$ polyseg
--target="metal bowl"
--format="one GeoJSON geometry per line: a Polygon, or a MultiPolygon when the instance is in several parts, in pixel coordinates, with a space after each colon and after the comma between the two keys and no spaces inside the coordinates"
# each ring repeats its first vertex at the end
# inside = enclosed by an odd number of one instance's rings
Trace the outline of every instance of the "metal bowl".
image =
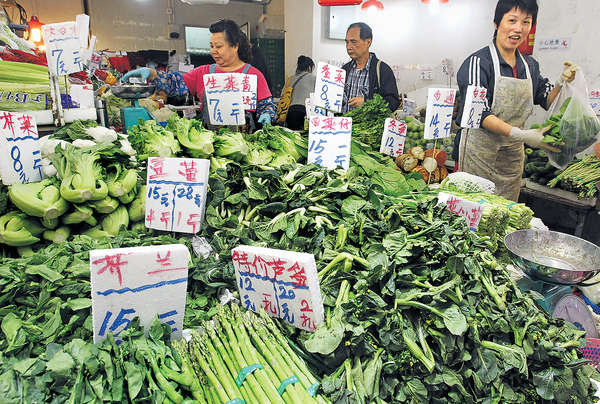
{"type": "Polygon", "coordinates": [[[582,283],[600,273],[600,247],[583,239],[567,234],[544,230],[532,230],[519,230],[506,235],[504,242],[515,265],[532,278],[556,284],[590,286],[582,283]]]}
{"type": "Polygon", "coordinates": [[[120,85],[115,85],[111,87],[111,92],[116,96],[120,98],[127,99],[137,99],[146,98],[154,94],[155,89],[155,85],[139,84],[122,84],[120,85]]]}

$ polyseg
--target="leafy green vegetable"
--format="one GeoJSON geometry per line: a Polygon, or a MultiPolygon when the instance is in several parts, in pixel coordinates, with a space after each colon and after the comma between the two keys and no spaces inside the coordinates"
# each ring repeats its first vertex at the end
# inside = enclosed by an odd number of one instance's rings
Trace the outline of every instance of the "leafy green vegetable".
{"type": "Polygon", "coordinates": [[[134,125],[128,133],[128,139],[132,146],[136,151],[138,160],[144,161],[149,157],[173,157],[181,151],[179,143],[171,131],[166,130],[153,120],[148,120],[134,125]]]}
{"type": "Polygon", "coordinates": [[[379,94],[375,94],[372,99],[366,100],[361,107],[352,110],[343,115],[352,118],[352,138],[361,142],[369,145],[374,148],[380,146],[386,117],[387,119],[392,113],[387,103],[379,94]]]}
{"type": "Polygon", "coordinates": [[[214,151],[213,142],[214,132],[203,128],[202,121],[190,119],[180,118],[177,114],[173,114],[168,119],[166,129],[174,133],[182,147],[184,147],[186,155],[197,158],[208,158],[214,151]]]}

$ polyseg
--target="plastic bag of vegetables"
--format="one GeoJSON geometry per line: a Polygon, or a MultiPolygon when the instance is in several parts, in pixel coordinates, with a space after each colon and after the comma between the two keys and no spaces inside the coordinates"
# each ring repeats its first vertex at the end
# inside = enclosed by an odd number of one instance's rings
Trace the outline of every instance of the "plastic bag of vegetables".
{"type": "Polygon", "coordinates": [[[558,131],[565,145],[557,145],[562,151],[558,153],[548,153],[549,160],[555,167],[563,169],[574,159],[576,154],[588,148],[598,140],[600,129],[600,124],[589,102],[585,78],[582,71],[578,71],[573,82],[564,84],[548,112],[548,120],[555,124],[554,130],[558,127],[558,131]]]}

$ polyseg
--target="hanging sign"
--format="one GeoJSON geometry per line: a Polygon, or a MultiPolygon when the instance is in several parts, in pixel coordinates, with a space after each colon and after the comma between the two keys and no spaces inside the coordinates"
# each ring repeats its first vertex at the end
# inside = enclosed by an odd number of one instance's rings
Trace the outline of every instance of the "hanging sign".
{"type": "Polygon", "coordinates": [[[204,217],[210,161],[205,159],[149,157],[147,168],[147,190],[145,210],[145,227],[159,230],[194,234],[199,231],[204,217]]]}
{"type": "Polygon", "coordinates": [[[346,71],[333,65],[320,62],[318,64],[317,77],[315,85],[315,97],[313,100],[315,106],[318,106],[337,113],[341,112],[344,90],[346,75],[346,71]]]}
{"type": "Polygon", "coordinates": [[[134,317],[140,317],[140,323],[147,332],[155,316],[162,322],[170,325],[173,339],[181,339],[185,309],[190,254],[186,246],[179,244],[98,250],[90,250],[90,264],[92,307],[93,339],[94,343],[101,341],[112,331],[118,343],[122,342],[117,338],[121,332],[128,328],[134,317]]]}
{"type": "Polygon", "coordinates": [[[203,78],[210,124],[218,126],[237,126],[245,124],[245,118],[243,101],[242,80],[242,75],[238,73],[216,73],[212,74],[205,74],[203,78]]]}
{"type": "Polygon", "coordinates": [[[247,309],[257,311],[262,307],[270,316],[278,317],[294,326],[305,330],[312,331],[323,321],[324,311],[315,262],[314,255],[310,254],[243,245],[232,249],[232,257],[241,303],[247,309]]]}
{"type": "Polygon", "coordinates": [[[2,157],[0,160],[0,173],[3,185],[10,185],[20,183],[38,182],[43,178],[40,149],[38,142],[38,132],[35,119],[31,115],[13,112],[0,111],[0,144],[2,157]]]}
{"type": "Polygon", "coordinates": [[[487,90],[485,87],[481,87],[470,85],[467,88],[463,112],[460,125],[464,128],[480,128],[481,122],[482,114],[487,104],[487,98],[486,100],[487,90]]]}
{"type": "Polygon", "coordinates": [[[395,157],[403,153],[407,130],[406,122],[397,120],[388,117],[385,121],[380,149],[380,153],[386,154],[392,157],[395,157]]]}
{"type": "Polygon", "coordinates": [[[428,88],[428,97],[424,137],[426,139],[434,139],[445,138],[450,136],[451,123],[456,91],[455,89],[443,88],[428,88]]]}
{"type": "Polygon", "coordinates": [[[314,163],[332,170],[340,166],[345,170],[349,169],[350,159],[350,153],[352,126],[352,119],[345,117],[326,117],[314,116],[309,119],[308,158],[308,163],[314,163]]]}
{"type": "Polygon", "coordinates": [[[446,204],[446,209],[458,215],[465,217],[471,231],[477,231],[478,226],[482,216],[483,210],[483,206],[476,202],[467,200],[460,197],[442,192],[439,192],[438,199],[439,203],[443,203],[446,204]]]}

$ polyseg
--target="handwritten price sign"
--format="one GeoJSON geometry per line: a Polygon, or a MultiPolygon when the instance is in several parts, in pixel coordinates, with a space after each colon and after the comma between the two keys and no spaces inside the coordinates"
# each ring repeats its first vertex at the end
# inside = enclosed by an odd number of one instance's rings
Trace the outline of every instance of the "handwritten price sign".
{"type": "Polygon", "coordinates": [[[439,203],[445,203],[448,210],[460,216],[465,217],[471,231],[476,231],[482,216],[483,210],[483,206],[479,203],[467,200],[457,196],[441,192],[439,192],[438,199],[439,203]]]}
{"type": "Polygon", "coordinates": [[[204,83],[210,122],[212,125],[225,126],[229,125],[236,126],[245,124],[245,118],[243,100],[243,90],[242,75],[238,73],[215,73],[213,74],[207,74],[203,76],[204,83]]]}
{"type": "Polygon", "coordinates": [[[596,115],[600,115],[600,90],[596,89],[591,91],[590,91],[589,95],[590,101],[591,106],[596,115]]]}
{"type": "Polygon", "coordinates": [[[2,157],[0,160],[0,173],[3,184],[8,185],[19,183],[37,182],[43,178],[42,170],[40,149],[38,143],[38,132],[35,120],[32,116],[13,112],[0,111],[0,144],[2,157]]]}
{"type": "Polygon", "coordinates": [[[456,90],[447,88],[428,88],[428,98],[425,127],[424,139],[435,139],[449,137],[450,133],[452,116],[456,92],[456,90]]]}
{"type": "Polygon", "coordinates": [[[238,73],[241,75],[242,91],[242,103],[245,110],[256,110],[257,100],[257,76],[253,75],[238,73]]]}
{"type": "Polygon", "coordinates": [[[486,100],[487,90],[485,87],[480,87],[469,85],[467,89],[463,113],[461,120],[461,127],[466,128],[480,128],[482,114],[487,104],[487,98],[486,100]]]}
{"type": "Polygon", "coordinates": [[[380,153],[386,154],[390,156],[395,157],[403,153],[407,130],[407,126],[405,122],[392,119],[388,117],[385,121],[380,149],[380,153]]]}
{"type": "Polygon", "coordinates": [[[49,70],[52,75],[57,76],[74,73],[83,70],[83,63],[77,27],[75,22],[62,22],[64,23],[48,24],[42,26],[42,33],[46,49],[49,70]]]}
{"type": "Polygon", "coordinates": [[[116,337],[127,328],[135,317],[139,317],[141,325],[147,330],[156,316],[163,322],[171,326],[172,338],[181,338],[186,298],[188,273],[189,251],[184,245],[176,244],[172,245],[150,246],[90,251],[93,335],[94,343],[104,339],[111,330],[116,337]]]}
{"type": "Polygon", "coordinates": [[[323,305],[314,258],[312,254],[285,251],[258,247],[240,246],[232,250],[232,258],[242,305],[248,309],[256,311],[261,307],[271,316],[278,317],[296,327],[313,332],[323,319],[323,305]]]}
{"type": "Polygon", "coordinates": [[[339,166],[346,170],[349,168],[350,158],[350,147],[352,127],[352,119],[344,117],[326,117],[314,116],[309,119],[308,158],[308,163],[314,163],[329,169],[334,169],[339,166]]]}
{"type": "Polygon", "coordinates": [[[309,98],[305,98],[305,107],[307,116],[309,119],[313,116],[335,116],[332,112],[325,109],[321,107],[315,106],[314,102],[312,101],[314,98],[314,93],[311,93],[309,98]]]}
{"type": "Polygon", "coordinates": [[[318,63],[317,77],[315,85],[315,92],[314,105],[320,107],[337,112],[341,112],[344,90],[346,74],[345,70],[332,65],[321,62],[318,63]]]}
{"type": "Polygon", "coordinates": [[[145,227],[160,230],[195,234],[199,231],[204,217],[208,176],[210,164],[209,160],[200,159],[148,157],[147,190],[145,212],[145,227]]]}

